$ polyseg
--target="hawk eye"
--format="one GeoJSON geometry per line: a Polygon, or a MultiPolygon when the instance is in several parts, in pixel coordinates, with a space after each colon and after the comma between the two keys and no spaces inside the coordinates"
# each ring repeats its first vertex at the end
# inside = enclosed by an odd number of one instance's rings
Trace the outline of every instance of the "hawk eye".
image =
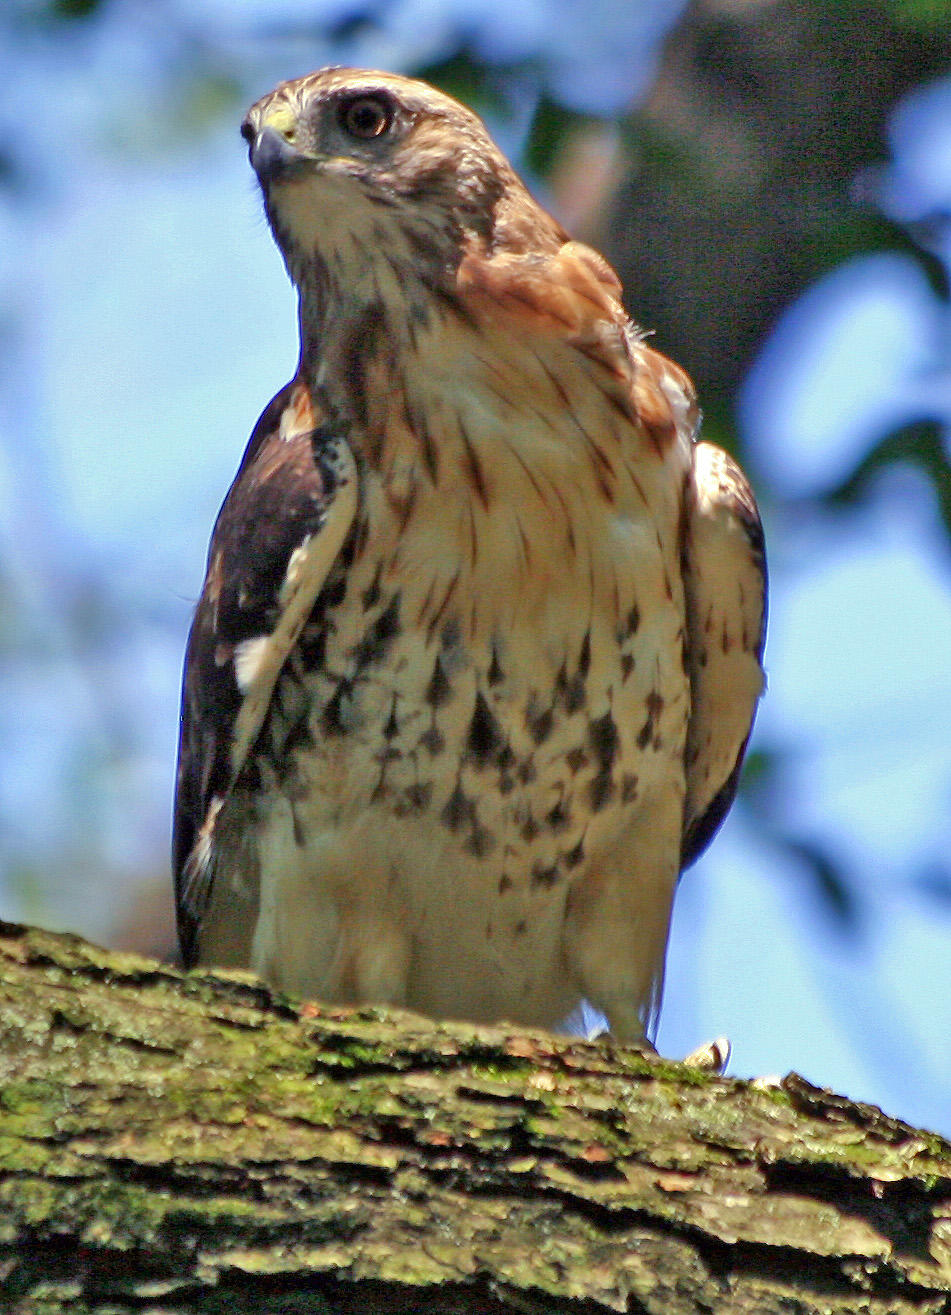
{"type": "Polygon", "coordinates": [[[359,139],[368,140],[382,136],[390,129],[394,116],[393,107],[389,99],[379,95],[360,95],[342,101],[338,108],[338,120],[341,127],[350,135],[359,139]]]}

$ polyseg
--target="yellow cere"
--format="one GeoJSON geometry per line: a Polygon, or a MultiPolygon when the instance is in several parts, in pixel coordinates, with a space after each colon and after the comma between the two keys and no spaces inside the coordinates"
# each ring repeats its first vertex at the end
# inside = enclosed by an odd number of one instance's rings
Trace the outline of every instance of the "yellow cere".
{"type": "Polygon", "coordinates": [[[267,112],[262,121],[261,128],[271,128],[280,133],[289,140],[295,136],[297,124],[296,116],[291,108],[286,105],[277,105],[267,112]]]}

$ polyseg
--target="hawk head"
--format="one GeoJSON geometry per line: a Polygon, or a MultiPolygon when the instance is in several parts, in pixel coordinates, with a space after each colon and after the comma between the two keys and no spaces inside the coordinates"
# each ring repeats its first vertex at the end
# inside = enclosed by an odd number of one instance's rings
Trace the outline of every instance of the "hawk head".
{"type": "Polygon", "coordinates": [[[241,127],[264,195],[266,213],[293,280],[301,285],[316,259],[333,275],[335,267],[347,266],[347,283],[382,257],[411,260],[417,275],[436,281],[450,276],[468,252],[558,250],[568,235],[536,204],[492,140],[478,116],[453,99],[420,82],[388,73],[330,68],[282,85],[253,105],[241,127]]]}

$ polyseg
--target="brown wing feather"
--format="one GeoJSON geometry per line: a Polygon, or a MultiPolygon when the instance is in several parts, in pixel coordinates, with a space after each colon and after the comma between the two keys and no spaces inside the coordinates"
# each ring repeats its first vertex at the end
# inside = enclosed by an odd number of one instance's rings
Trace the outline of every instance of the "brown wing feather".
{"type": "Polygon", "coordinates": [[[275,681],[309,614],[351,524],[356,501],[356,477],[352,458],[341,438],[319,423],[304,385],[294,381],[279,392],[260,417],[213,531],[205,581],[190,631],[184,668],[172,852],[180,943],[186,965],[194,961],[202,916],[214,878],[216,822],[265,718],[275,681]]]}

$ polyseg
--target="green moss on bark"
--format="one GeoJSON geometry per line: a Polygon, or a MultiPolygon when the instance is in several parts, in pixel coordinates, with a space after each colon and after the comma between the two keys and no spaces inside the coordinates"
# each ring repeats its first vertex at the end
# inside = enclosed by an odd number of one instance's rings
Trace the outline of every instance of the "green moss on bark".
{"type": "Polygon", "coordinates": [[[425,1311],[698,1312],[922,1314],[951,1302],[951,1147],[939,1139],[790,1077],[780,1088],[721,1079],[631,1050],[508,1029],[436,1024],[405,1013],[301,1006],[242,974],[183,974],[127,955],[113,955],[73,939],[7,926],[0,933],[0,1299],[15,1311],[425,1311]]]}

